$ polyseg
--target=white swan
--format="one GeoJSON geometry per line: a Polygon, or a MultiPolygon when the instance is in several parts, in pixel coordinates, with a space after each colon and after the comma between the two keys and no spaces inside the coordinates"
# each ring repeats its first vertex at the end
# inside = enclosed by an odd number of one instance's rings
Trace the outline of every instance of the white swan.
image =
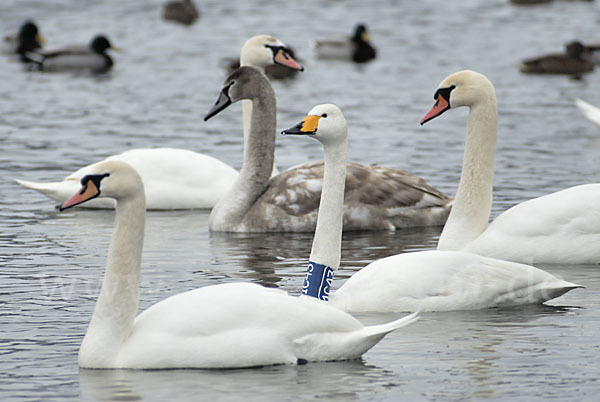
{"type": "Polygon", "coordinates": [[[97,165],[81,182],[83,188],[61,206],[62,210],[97,197],[111,197],[117,200],[115,226],[109,248],[105,276],[91,320],[79,351],[79,365],[84,368],[166,369],[171,368],[231,368],[278,364],[293,364],[304,361],[326,361],[358,358],[391,331],[415,321],[416,315],[411,315],[387,324],[364,327],[353,317],[316,299],[291,297],[282,291],[249,283],[231,283],[205,287],[172,296],[155,304],[137,316],[141,265],[145,220],[145,200],[142,180],[132,167],[121,161],[107,161],[97,165]]]}
{"type": "MultiPolygon", "coordinates": [[[[217,103],[206,115],[205,120],[209,119],[232,103],[244,99],[251,99],[253,104],[251,129],[244,150],[244,160],[240,175],[229,191],[212,210],[209,223],[210,229],[214,231],[253,232],[301,231],[310,232],[315,230],[318,205],[322,184],[323,162],[312,162],[298,166],[271,177],[275,142],[276,110],[276,100],[271,86],[263,73],[251,67],[243,66],[226,78],[217,103]]],[[[352,163],[348,165],[346,188],[344,230],[392,230],[396,227],[439,225],[444,223],[450,208],[450,200],[423,180],[400,170],[352,163]]]]}
{"type": "Polygon", "coordinates": [[[544,302],[581,286],[561,280],[546,272],[531,266],[488,258],[470,253],[454,251],[428,251],[400,254],[375,261],[356,273],[337,291],[330,295],[329,289],[335,269],[339,268],[342,229],[341,225],[343,209],[346,150],[347,146],[346,124],[340,109],[333,105],[319,105],[312,109],[302,123],[292,129],[285,130],[284,134],[304,134],[311,135],[323,143],[325,151],[325,174],[318,221],[312,248],[307,276],[302,293],[329,301],[335,307],[351,312],[440,311],[474,309],[544,302]]]}
{"type": "Polygon", "coordinates": [[[448,109],[463,106],[470,107],[467,129],[467,137],[461,177],[451,213],[441,235],[437,250],[461,250],[492,257],[521,262],[552,263],[600,263],[600,184],[590,184],[573,187],[524,202],[509,209],[500,215],[488,226],[492,202],[492,191],[497,125],[497,108],[494,87],[486,77],[472,71],[462,71],[453,74],[443,80],[434,96],[436,103],[429,113],[421,120],[422,124],[440,115],[448,109]]]}
{"type": "MultiPolygon", "coordinates": [[[[238,175],[237,171],[228,165],[210,156],[183,149],[165,148],[156,148],[152,149],[134,149],[110,157],[104,160],[122,160],[130,164],[138,171],[144,183],[148,209],[158,210],[212,208],[231,186],[238,175]]],[[[249,39],[242,48],[241,54],[243,62],[262,69],[266,66],[276,63],[295,68],[302,68],[285,51],[285,45],[275,38],[265,35],[260,35],[249,39]]],[[[62,182],[40,183],[22,180],[15,180],[22,186],[35,190],[56,201],[63,202],[79,188],[79,180],[97,165],[92,163],[67,176],[62,182]]],[[[82,205],[89,208],[114,208],[114,199],[98,199],[82,205]]]]}
{"type": "Polygon", "coordinates": [[[593,105],[580,99],[576,99],[576,103],[579,108],[589,120],[596,124],[600,126],[600,109],[593,105]]]}

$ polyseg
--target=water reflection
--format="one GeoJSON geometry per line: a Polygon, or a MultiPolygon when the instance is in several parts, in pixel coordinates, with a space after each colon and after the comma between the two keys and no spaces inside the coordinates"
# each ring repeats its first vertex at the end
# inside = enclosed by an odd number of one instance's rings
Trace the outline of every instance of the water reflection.
{"type": "Polygon", "coordinates": [[[360,359],[351,361],[320,363],[312,363],[296,366],[292,365],[272,366],[251,369],[215,370],[100,370],[79,369],[79,385],[82,398],[103,401],[132,401],[148,399],[157,400],[198,400],[198,395],[202,395],[201,400],[221,400],[225,394],[231,399],[248,398],[253,400],[268,399],[293,399],[300,398],[307,393],[324,398],[338,400],[358,400],[362,394],[368,395],[379,390],[402,386],[396,374],[391,371],[369,364],[360,359]],[[177,390],[177,395],[173,395],[173,390],[177,390]]]}
{"type": "MultiPolygon", "coordinates": [[[[303,276],[312,245],[313,233],[237,234],[212,232],[209,241],[214,263],[222,265],[224,261],[239,267],[241,275],[247,280],[271,287],[286,287],[288,279],[292,278],[299,285],[303,276]]],[[[394,232],[385,231],[371,232],[347,232],[343,234],[342,249],[342,258],[340,268],[336,274],[336,278],[347,278],[357,270],[375,260],[395,254],[432,248],[436,245],[441,228],[434,227],[398,230],[394,232]]]]}

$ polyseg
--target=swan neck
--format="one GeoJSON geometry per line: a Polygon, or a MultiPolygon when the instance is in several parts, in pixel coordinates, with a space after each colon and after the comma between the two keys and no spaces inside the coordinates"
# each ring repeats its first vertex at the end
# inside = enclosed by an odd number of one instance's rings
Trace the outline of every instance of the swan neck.
{"type": "Polygon", "coordinates": [[[218,202],[212,210],[209,222],[211,229],[222,230],[231,230],[242,222],[245,216],[268,185],[273,168],[276,130],[276,101],[272,87],[265,78],[265,83],[259,86],[258,95],[252,98],[251,124],[249,134],[245,142],[243,163],[238,177],[230,189],[218,202]]]}
{"type": "Polygon", "coordinates": [[[252,107],[248,140],[244,150],[244,158],[242,168],[240,174],[240,178],[251,184],[258,190],[260,186],[260,194],[270,177],[273,166],[276,130],[276,103],[274,94],[270,84],[268,87],[262,86],[260,91],[260,95],[252,99],[252,107]]]}
{"type": "Polygon", "coordinates": [[[450,215],[441,235],[438,245],[438,249],[445,250],[460,250],[476,238],[484,231],[488,224],[493,198],[493,184],[497,129],[497,108],[495,96],[493,90],[487,98],[471,107],[468,120],[466,142],[460,181],[450,215]]]}
{"type": "Polygon", "coordinates": [[[324,174],[316,227],[309,261],[328,266],[334,270],[338,268],[340,263],[343,220],[343,211],[346,171],[347,139],[341,143],[324,146],[324,174]]]}
{"type": "Polygon", "coordinates": [[[111,239],[108,254],[106,269],[101,289],[95,306],[91,321],[80,350],[80,361],[105,361],[112,357],[111,352],[117,353],[120,346],[130,335],[138,308],[139,298],[139,286],[145,222],[145,201],[143,191],[136,197],[119,200],[116,207],[115,226],[111,239]]]}
{"type": "MultiPolygon", "coordinates": [[[[252,116],[252,101],[248,99],[244,99],[242,102],[243,133],[244,142],[243,140],[244,149],[246,149],[248,145],[248,139],[250,132],[250,128],[252,116]]],[[[246,53],[243,48],[240,54],[240,66],[250,66],[258,70],[265,75],[265,69],[264,67],[248,61],[248,57],[246,57],[246,53]]]]}

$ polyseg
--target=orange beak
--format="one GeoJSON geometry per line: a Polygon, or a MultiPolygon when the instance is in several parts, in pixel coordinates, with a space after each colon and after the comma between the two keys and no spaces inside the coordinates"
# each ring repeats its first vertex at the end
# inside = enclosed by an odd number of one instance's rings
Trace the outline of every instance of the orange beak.
{"type": "Polygon", "coordinates": [[[90,179],[76,194],[62,204],[59,209],[62,211],[66,209],[80,204],[86,201],[96,197],[100,194],[100,192],[95,183],[90,179]]]}
{"type": "Polygon", "coordinates": [[[431,110],[420,120],[420,124],[422,125],[430,120],[431,120],[438,116],[450,108],[449,102],[442,96],[438,95],[435,103],[431,110]]]}
{"type": "Polygon", "coordinates": [[[277,52],[274,57],[274,62],[292,69],[300,71],[303,71],[303,66],[296,61],[281,47],[277,52]]]}

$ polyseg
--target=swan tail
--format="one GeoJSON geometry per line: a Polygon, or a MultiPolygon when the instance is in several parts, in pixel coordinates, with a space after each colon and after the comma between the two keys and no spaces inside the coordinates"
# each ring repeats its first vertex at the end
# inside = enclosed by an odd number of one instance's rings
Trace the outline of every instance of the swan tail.
{"type": "Polygon", "coordinates": [[[299,360],[314,361],[333,361],[357,359],[378,343],[387,334],[395,330],[410,324],[418,320],[418,313],[414,313],[389,323],[378,325],[365,327],[359,330],[346,333],[342,333],[312,334],[301,338],[294,341],[295,353],[299,360]]]}
{"type": "Polygon", "coordinates": [[[580,285],[565,281],[558,281],[560,282],[553,283],[548,286],[544,289],[544,301],[548,301],[561,296],[572,290],[579,288],[585,288],[585,286],[580,285]]]}
{"type": "Polygon", "coordinates": [[[600,109],[592,105],[591,104],[580,99],[577,99],[576,102],[577,105],[587,118],[596,124],[600,126],[600,109]]]}
{"type": "Polygon", "coordinates": [[[24,187],[30,189],[37,191],[49,198],[58,202],[63,202],[73,195],[79,188],[79,182],[74,180],[70,181],[43,183],[15,179],[15,182],[24,187]]]}
{"type": "Polygon", "coordinates": [[[382,338],[389,333],[400,328],[411,324],[415,322],[420,318],[418,312],[416,312],[411,314],[394,321],[380,325],[368,326],[364,328],[365,335],[368,337],[379,337],[378,340],[382,338]]]}

